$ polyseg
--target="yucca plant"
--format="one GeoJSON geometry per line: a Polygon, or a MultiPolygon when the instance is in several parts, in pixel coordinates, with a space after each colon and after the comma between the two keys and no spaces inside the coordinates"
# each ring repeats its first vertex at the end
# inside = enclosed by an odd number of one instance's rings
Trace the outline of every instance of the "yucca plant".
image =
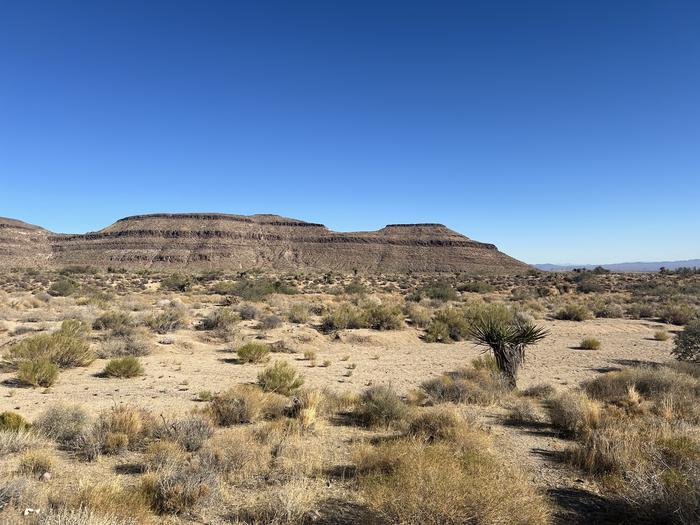
{"type": "Polygon", "coordinates": [[[509,312],[505,316],[503,310],[492,309],[482,313],[472,322],[469,333],[476,344],[489,347],[493,352],[498,369],[508,383],[511,388],[515,388],[519,369],[525,359],[525,353],[526,347],[543,339],[549,333],[544,329],[535,325],[531,321],[520,318],[509,312]]]}

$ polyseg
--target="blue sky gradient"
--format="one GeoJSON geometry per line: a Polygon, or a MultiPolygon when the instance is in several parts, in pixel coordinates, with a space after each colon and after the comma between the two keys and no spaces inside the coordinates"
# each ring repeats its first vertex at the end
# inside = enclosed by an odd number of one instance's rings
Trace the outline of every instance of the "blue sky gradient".
{"type": "Polygon", "coordinates": [[[101,228],[126,215],[154,212],[212,211],[243,214],[272,213],[323,223],[338,231],[366,230],[397,222],[440,222],[470,237],[496,243],[503,251],[529,262],[603,262],[700,258],[700,3],[692,1],[305,2],[179,2],[31,2],[7,0],[0,10],[0,214],[63,232],[83,232],[101,228]]]}

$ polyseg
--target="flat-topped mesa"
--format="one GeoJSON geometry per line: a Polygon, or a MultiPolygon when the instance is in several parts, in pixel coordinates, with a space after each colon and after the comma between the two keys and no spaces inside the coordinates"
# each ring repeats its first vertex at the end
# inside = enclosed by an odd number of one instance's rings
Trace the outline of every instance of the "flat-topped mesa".
{"type": "Polygon", "coordinates": [[[44,266],[60,267],[78,264],[102,267],[196,269],[231,269],[242,270],[255,268],[286,270],[304,269],[375,272],[447,272],[510,273],[528,269],[527,265],[500,252],[494,245],[474,241],[440,224],[391,224],[377,231],[357,232],[334,232],[320,224],[267,214],[246,216],[215,213],[193,213],[175,214],[162,213],[126,217],[101,230],[84,234],[57,234],[17,221],[0,219],[0,267],[31,266],[34,259],[44,266]]]}

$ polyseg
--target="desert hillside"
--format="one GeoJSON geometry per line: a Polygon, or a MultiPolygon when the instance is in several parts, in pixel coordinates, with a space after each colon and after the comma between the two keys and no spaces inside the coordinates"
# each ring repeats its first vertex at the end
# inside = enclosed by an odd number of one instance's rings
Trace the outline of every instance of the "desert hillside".
{"type": "Polygon", "coordinates": [[[428,272],[512,273],[528,269],[527,265],[502,253],[493,245],[472,240],[439,224],[411,224],[389,225],[377,231],[341,233],[332,231],[322,225],[273,215],[255,215],[199,214],[158,214],[127,217],[99,231],[82,234],[59,234],[15,220],[0,218],[0,268],[38,266],[59,268],[69,265],[92,265],[101,267],[175,269],[302,269],[377,272],[428,272]]]}

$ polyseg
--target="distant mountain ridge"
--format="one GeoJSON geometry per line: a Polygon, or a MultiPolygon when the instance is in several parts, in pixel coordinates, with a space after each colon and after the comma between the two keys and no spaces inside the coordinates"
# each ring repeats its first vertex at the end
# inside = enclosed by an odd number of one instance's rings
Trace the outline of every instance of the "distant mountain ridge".
{"type": "Polygon", "coordinates": [[[620,272],[658,272],[662,267],[670,270],[674,270],[684,267],[696,267],[700,268],[700,259],[688,259],[690,260],[647,262],[629,262],[597,265],[593,264],[580,264],[582,265],[568,264],[559,265],[555,264],[534,264],[533,266],[541,270],[554,272],[561,271],[570,271],[574,269],[582,268],[591,270],[599,266],[611,271],[620,272]]]}
{"type": "Polygon", "coordinates": [[[377,273],[434,273],[459,272],[500,274],[524,272],[532,267],[501,252],[492,244],[475,241],[440,224],[391,224],[376,231],[362,232],[333,232],[323,225],[280,216],[263,214],[250,216],[214,213],[159,213],[126,217],[99,231],[82,234],[53,233],[43,228],[12,219],[0,219],[0,268],[21,267],[59,268],[72,265],[141,269],[213,269],[246,270],[254,269],[359,271],[377,273]]]}

